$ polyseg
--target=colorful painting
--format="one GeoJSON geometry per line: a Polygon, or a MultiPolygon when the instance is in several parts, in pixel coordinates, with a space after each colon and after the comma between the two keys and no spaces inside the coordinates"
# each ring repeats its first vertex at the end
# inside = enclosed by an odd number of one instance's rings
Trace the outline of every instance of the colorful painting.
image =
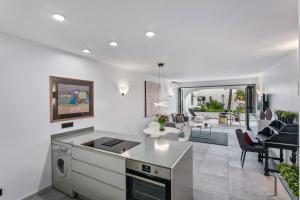
{"type": "Polygon", "coordinates": [[[93,117],[94,113],[94,109],[93,82],[84,80],[72,79],[68,78],[54,77],[50,76],[50,85],[51,119],[50,121],[52,122],[77,118],[88,117],[93,117]]]}
{"type": "Polygon", "coordinates": [[[145,117],[149,117],[154,116],[158,113],[159,113],[159,107],[155,107],[154,104],[154,103],[159,101],[159,95],[160,87],[159,83],[149,81],[145,81],[145,117]]]}
{"type": "Polygon", "coordinates": [[[89,112],[89,87],[87,86],[74,85],[64,84],[58,84],[58,113],[59,115],[63,114],[80,113],[85,112],[89,112]]]}

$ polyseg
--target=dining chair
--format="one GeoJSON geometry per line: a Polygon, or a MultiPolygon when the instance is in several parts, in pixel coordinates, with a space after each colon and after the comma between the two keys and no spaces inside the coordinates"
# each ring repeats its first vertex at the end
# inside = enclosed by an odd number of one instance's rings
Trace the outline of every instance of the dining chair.
{"type": "Polygon", "coordinates": [[[240,129],[236,129],[236,134],[239,144],[239,145],[242,150],[242,154],[241,155],[240,160],[242,163],[242,168],[244,165],[244,163],[247,151],[248,152],[253,152],[258,153],[264,156],[264,155],[266,151],[263,146],[259,143],[253,143],[253,145],[249,145],[245,140],[245,137],[243,131],[240,129]]]}

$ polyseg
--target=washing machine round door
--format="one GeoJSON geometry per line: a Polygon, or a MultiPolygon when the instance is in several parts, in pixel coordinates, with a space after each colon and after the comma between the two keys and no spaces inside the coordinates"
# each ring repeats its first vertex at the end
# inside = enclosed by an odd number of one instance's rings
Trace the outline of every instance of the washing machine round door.
{"type": "Polygon", "coordinates": [[[66,163],[64,158],[61,156],[57,156],[56,159],[56,164],[57,172],[62,178],[66,176],[68,172],[68,168],[67,163],[66,163]]]}

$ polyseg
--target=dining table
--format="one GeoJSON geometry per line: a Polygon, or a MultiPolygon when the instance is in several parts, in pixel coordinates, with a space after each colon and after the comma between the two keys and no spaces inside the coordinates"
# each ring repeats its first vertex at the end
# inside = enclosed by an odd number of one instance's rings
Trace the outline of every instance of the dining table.
{"type": "Polygon", "coordinates": [[[164,131],[162,131],[158,128],[160,127],[149,127],[145,129],[144,128],[143,133],[150,136],[151,137],[160,137],[165,135],[169,133],[179,134],[180,133],[180,129],[175,128],[171,127],[166,127],[165,126],[164,131]]]}

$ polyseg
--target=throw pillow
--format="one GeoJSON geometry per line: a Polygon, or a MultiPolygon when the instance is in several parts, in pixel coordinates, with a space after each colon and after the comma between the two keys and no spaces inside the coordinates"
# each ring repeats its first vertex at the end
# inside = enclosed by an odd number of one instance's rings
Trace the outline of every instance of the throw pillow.
{"type": "Polygon", "coordinates": [[[178,114],[177,116],[176,114],[176,119],[177,123],[184,123],[184,116],[182,114],[178,114]]]}
{"type": "Polygon", "coordinates": [[[251,146],[255,145],[254,144],[251,138],[247,132],[244,133],[244,138],[246,143],[251,146]]]}

